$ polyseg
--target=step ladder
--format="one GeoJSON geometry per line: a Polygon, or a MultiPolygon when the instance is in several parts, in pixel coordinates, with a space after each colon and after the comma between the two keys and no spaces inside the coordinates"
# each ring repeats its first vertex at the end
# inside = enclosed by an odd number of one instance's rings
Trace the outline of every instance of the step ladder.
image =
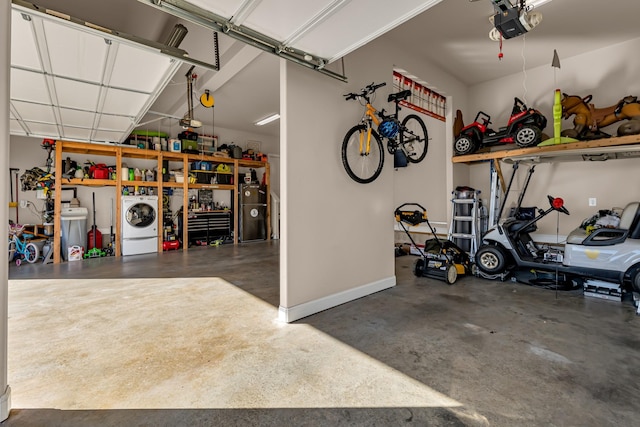
{"type": "Polygon", "coordinates": [[[457,190],[452,192],[453,196],[452,200],[452,217],[448,235],[448,239],[454,243],[466,252],[473,258],[478,248],[480,235],[479,232],[479,222],[480,218],[479,211],[480,207],[479,190],[469,190],[459,191],[457,190]]]}

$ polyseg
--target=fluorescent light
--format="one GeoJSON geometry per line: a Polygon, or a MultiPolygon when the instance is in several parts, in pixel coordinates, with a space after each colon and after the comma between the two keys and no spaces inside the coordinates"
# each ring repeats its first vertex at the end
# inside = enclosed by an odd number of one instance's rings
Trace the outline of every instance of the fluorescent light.
{"type": "Polygon", "coordinates": [[[267,124],[280,118],[280,115],[277,113],[275,113],[255,123],[256,126],[261,126],[267,124]]]}

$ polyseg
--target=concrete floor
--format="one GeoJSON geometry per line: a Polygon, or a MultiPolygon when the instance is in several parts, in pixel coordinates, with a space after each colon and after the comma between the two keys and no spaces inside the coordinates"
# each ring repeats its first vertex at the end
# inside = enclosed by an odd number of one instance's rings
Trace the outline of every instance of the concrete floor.
{"type": "Polygon", "coordinates": [[[2,426],[107,426],[328,425],[383,426],[394,425],[449,426],[637,426],[640,412],[640,360],[640,321],[631,302],[618,303],[583,297],[580,292],[555,292],[509,282],[502,283],[465,276],[452,286],[431,279],[414,277],[410,269],[416,257],[396,258],[398,286],[287,325],[277,322],[278,290],[278,242],[266,242],[121,258],[103,258],[57,265],[26,265],[10,268],[9,299],[9,383],[12,388],[12,415],[2,426]]]}

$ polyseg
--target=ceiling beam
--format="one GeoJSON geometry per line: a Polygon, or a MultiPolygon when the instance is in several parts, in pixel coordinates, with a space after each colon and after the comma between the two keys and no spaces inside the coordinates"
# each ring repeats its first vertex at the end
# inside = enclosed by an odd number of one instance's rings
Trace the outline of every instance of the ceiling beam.
{"type": "Polygon", "coordinates": [[[320,11],[291,34],[284,42],[285,45],[292,45],[305,35],[316,28],[318,26],[325,21],[339,10],[352,1],[350,0],[336,0],[320,11]]]}
{"type": "Polygon", "coordinates": [[[257,48],[342,81],[348,80],[344,75],[327,69],[326,66],[329,62],[310,53],[286,45],[283,41],[277,40],[246,27],[234,24],[231,20],[208,11],[183,0],[137,0],[146,4],[198,25],[217,31],[223,32],[229,36],[257,48]]]}
{"type": "Polygon", "coordinates": [[[229,21],[235,25],[242,25],[246,19],[261,2],[263,0],[245,0],[242,4],[236,11],[229,21]]]}

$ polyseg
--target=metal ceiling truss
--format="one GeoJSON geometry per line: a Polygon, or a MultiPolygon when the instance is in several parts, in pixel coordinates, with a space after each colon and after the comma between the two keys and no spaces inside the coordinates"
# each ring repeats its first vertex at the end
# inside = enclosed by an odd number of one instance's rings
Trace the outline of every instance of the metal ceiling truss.
{"type": "Polygon", "coordinates": [[[185,51],[91,24],[21,0],[12,0],[13,5],[12,13],[19,13],[28,24],[25,28],[33,35],[35,63],[24,66],[12,63],[11,71],[32,82],[31,76],[41,77],[44,97],[34,97],[28,92],[11,93],[10,106],[11,116],[22,130],[19,134],[96,142],[105,142],[125,138],[154,102],[164,86],[184,62],[215,69],[212,65],[189,59],[185,51]],[[84,77],[66,72],[55,73],[50,47],[60,43],[49,39],[53,29],[68,28],[79,29],[95,40],[103,39],[106,48],[97,53],[104,62],[98,75],[84,77]],[[113,78],[116,68],[117,58],[126,44],[128,50],[123,51],[126,56],[134,47],[156,57],[165,57],[166,64],[154,88],[142,90],[130,85],[123,85],[122,76],[116,83],[113,78]],[[113,102],[106,108],[110,93],[127,93],[138,98],[140,110],[132,113],[117,114],[113,112],[113,102]],[[91,104],[91,96],[67,98],[61,106],[59,84],[71,84],[78,88],[95,90],[95,104],[91,104]],[[71,124],[63,124],[63,113],[76,115],[71,124]],[[77,118],[77,114],[91,114],[85,120],[77,118]],[[45,20],[57,25],[46,30],[45,20]],[[24,115],[24,104],[28,104],[31,108],[24,115]]]}
{"type": "Polygon", "coordinates": [[[223,17],[182,0],[138,0],[177,17],[213,30],[222,32],[235,39],[260,49],[342,81],[348,81],[344,75],[327,69],[328,60],[319,58],[312,54],[289,46],[288,43],[296,40],[331,15],[344,4],[347,0],[337,0],[303,26],[288,41],[279,41],[242,25],[245,19],[257,5],[260,0],[246,0],[241,6],[237,14],[229,19],[223,17]]]}
{"type": "MultiPolygon", "coordinates": [[[[184,50],[157,42],[141,38],[133,35],[108,28],[76,18],[66,14],[53,10],[22,0],[12,0],[12,3],[31,10],[49,15],[82,26],[97,30],[119,38],[155,49],[168,56],[178,59],[183,62],[213,70],[219,72],[219,62],[216,57],[216,63],[212,64],[189,57],[188,53],[184,50]]],[[[214,38],[215,50],[218,51],[217,36],[214,38]]]]}

